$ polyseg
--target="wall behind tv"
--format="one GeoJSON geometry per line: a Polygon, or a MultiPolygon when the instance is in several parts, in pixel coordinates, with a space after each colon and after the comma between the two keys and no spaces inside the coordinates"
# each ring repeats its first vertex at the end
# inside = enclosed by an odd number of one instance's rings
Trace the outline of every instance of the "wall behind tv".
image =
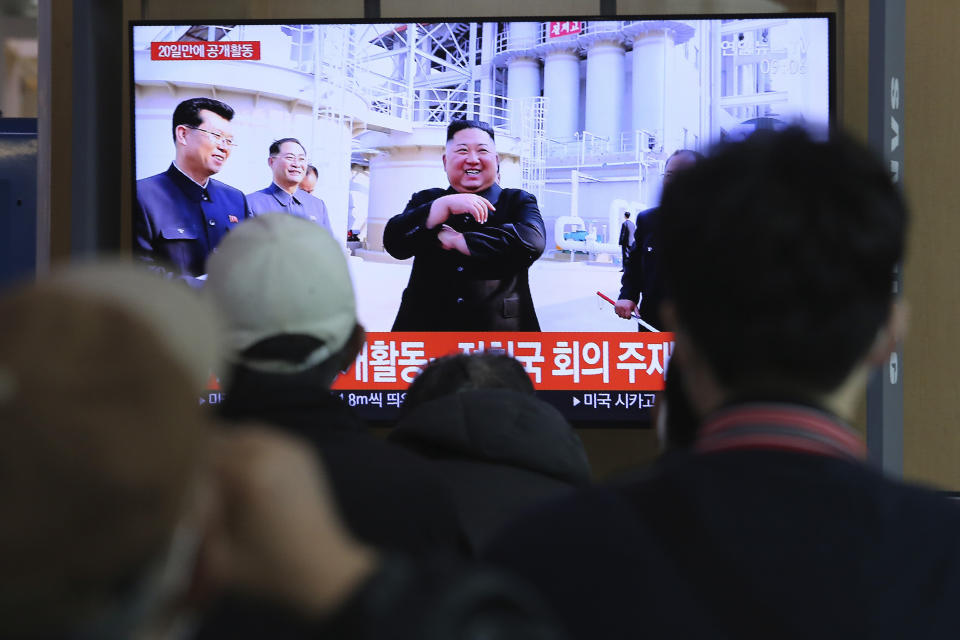
{"type": "Polygon", "coordinates": [[[960,21],[960,2],[907,2],[906,27],[907,52],[904,138],[907,195],[912,206],[912,234],[905,270],[904,293],[912,306],[911,327],[904,349],[905,420],[904,447],[906,476],[960,491],[960,335],[955,324],[960,316],[960,261],[957,256],[960,245],[960,189],[955,160],[960,142],[960,123],[955,113],[960,98],[960,86],[955,82],[960,53],[956,45],[956,26],[960,21]]]}
{"type": "MultiPolygon", "coordinates": [[[[41,146],[47,145],[47,166],[41,169],[40,208],[50,239],[41,250],[58,259],[90,250],[112,249],[117,241],[126,247],[129,238],[130,158],[125,24],[128,19],[327,18],[362,18],[366,4],[377,5],[383,18],[423,15],[454,16],[447,0],[322,1],[290,0],[282,4],[264,0],[96,0],[85,4],[68,0],[41,0],[50,10],[42,12],[40,28],[50,46],[41,56],[41,120],[41,146]],[[74,102],[93,99],[89,87],[68,62],[86,47],[88,55],[114,66],[103,71],[114,81],[102,102],[104,124],[121,122],[121,133],[104,141],[84,134],[76,124],[74,102]],[[70,179],[83,158],[92,163],[96,155],[118,158],[108,173],[110,211],[94,218],[82,210],[74,210],[70,179]],[[75,14],[95,15],[121,36],[74,43],[75,14]],[[90,228],[73,234],[71,228],[90,228]],[[106,144],[106,153],[94,148],[106,144]]],[[[947,80],[960,63],[960,51],[954,46],[955,26],[960,20],[960,3],[908,3],[907,38],[906,122],[902,125],[905,144],[905,186],[915,214],[904,288],[913,308],[913,328],[905,347],[905,475],[957,491],[960,485],[960,376],[955,363],[960,361],[960,339],[951,322],[960,312],[960,279],[956,278],[956,248],[960,243],[960,219],[953,207],[960,199],[960,182],[955,179],[952,160],[960,143],[960,126],[951,110],[960,98],[960,88],[947,80]]],[[[841,123],[864,140],[867,133],[867,72],[869,0],[621,0],[615,4],[618,13],[836,11],[838,15],[838,109],[841,123]]],[[[591,454],[600,476],[654,454],[650,432],[596,431],[587,436],[591,454]]],[[[600,0],[492,0],[469,8],[474,16],[593,15],[609,4],[600,0]]]]}

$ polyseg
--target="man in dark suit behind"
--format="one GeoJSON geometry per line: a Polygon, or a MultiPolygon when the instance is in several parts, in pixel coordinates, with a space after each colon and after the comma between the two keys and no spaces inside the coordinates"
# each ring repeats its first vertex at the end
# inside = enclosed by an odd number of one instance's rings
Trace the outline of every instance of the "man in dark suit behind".
{"type": "MultiPolygon", "coordinates": [[[[638,330],[663,330],[663,323],[660,314],[660,305],[664,297],[664,287],[661,273],[657,235],[657,224],[660,218],[659,207],[638,213],[632,248],[624,264],[621,290],[614,310],[617,315],[625,319],[630,319],[636,311],[642,321],[638,326],[638,330]]],[[[662,184],[665,189],[678,173],[692,166],[703,157],[694,150],[681,149],[674,152],[665,162],[662,184]]]]}
{"type": "Polygon", "coordinates": [[[198,284],[196,278],[206,273],[206,258],[216,247],[227,232],[249,216],[246,199],[241,191],[211,178],[220,171],[235,145],[231,125],[234,112],[229,105],[214,99],[198,97],[183,101],[175,109],[172,120],[172,132],[176,150],[175,159],[165,172],[137,181],[133,215],[134,252],[137,257],[168,276],[182,277],[192,284],[198,284]]]}
{"type": "Polygon", "coordinates": [[[621,247],[622,255],[622,267],[621,272],[625,269],[629,255],[635,241],[634,237],[636,229],[635,225],[630,219],[631,213],[628,211],[624,213],[624,220],[621,225],[620,233],[618,243],[621,247]]]}
{"type": "Polygon", "coordinates": [[[667,187],[660,209],[662,259],[671,293],[663,314],[677,341],[673,360],[682,363],[686,391],[701,422],[690,452],[677,452],[643,480],[614,489],[598,490],[543,509],[502,532],[488,556],[536,583],[568,624],[575,637],[620,638],[637,636],[691,638],[944,638],[958,636],[960,615],[960,507],[934,492],[887,477],[867,462],[863,437],[847,424],[862,399],[870,369],[884,362],[904,331],[904,308],[893,292],[892,274],[903,256],[907,213],[885,166],[860,146],[841,137],[819,142],[796,128],[779,133],[765,132],[721,151],[680,175],[667,187]]]}

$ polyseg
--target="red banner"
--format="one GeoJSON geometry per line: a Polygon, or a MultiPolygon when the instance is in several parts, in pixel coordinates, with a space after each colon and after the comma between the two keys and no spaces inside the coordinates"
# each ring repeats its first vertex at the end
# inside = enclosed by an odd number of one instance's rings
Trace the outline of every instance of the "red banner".
{"type": "Polygon", "coordinates": [[[581,22],[577,21],[569,22],[548,22],[548,37],[552,38],[577,34],[581,33],[581,22]]]}
{"type": "Polygon", "coordinates": [[[151,60],[260,60],[260,41],[239,41],[237,42],[151,42],[151,60]]]}
{"type": "Polygon", "coordinates": [[[663,374],[673,350],[673,335],[669,333],[559,333],[484,332],[480,333],[412,333],[367,333],[367,341],[353,365],[334,382],[333,389],[370,390],[401,390],[406,388],[431,359],[454,353],[469,353],[481,351],[506,353],[521,362],[538,390],[659,390],[663,388],[663,374]]]}

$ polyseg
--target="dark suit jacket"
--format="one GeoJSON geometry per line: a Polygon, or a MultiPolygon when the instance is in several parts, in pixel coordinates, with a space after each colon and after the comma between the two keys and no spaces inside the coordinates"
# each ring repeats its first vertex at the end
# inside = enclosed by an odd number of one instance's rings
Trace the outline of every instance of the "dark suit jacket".
{"type": "Polygon", "coordinates": [[[960,625],[960,506],[936,493],[889,479],[863,461],[760,447],[710,453],[677,453],[655,469],[647,479],[614,489],[597,490],[551,506],[503,531],[487,556],[537,585],[577,638],[813,638],[930,639],[958,637],[960,625]]]}
{"type": "Polygon", "coordinates": [[[633,248],[627,258],[621,280],[622,287],[618,299],[628,299],[636,302],[642,291],[643,295],[637,310],[643,320],[660,330],[664,329],[659,313],[659,306],[665,295],[656,240],[656,225],[658,217],[658,209],[652,209],[641,213],[637,217],[633,248]]]}
{"type": "MultiPolygon", "coordinates": [[[[340,514],[353,535],[382,552],[377,573],[369,577],[330,616],[318,621],[306,621],[284,606],[230,593],[208,610],[195,636],[199,640],[282,640],[380,638],[446,638],[443,632],[467,612],[481,609],[476,600],[450,599],[450,592],[458,584],[430,571],[434,567],[456,567],[468,548],[450,492],[424,458],[374,437],[345,404],[320,386],[309,372],[292,375],[267,374],[236,366],[228,395],[220,406],[221,414],[230,421],[260,420],[311,442],[320,456],[340,514]],[[401,561],[415,573],[397,575],[391,568],[401,556],[418,558],[401,561]],[[445,592],[443,599],[433,600],[435,591],[445,592]]],[[[485,592],[472,589],[474,599],[485,592]]],[[[492,582],[500,588],[509,588],[504,583],[492,582]]]]}
{"type": "Polygon", "coordinates": [[[522,190],[501,188],[496,184],[481,194],[496,206],[483,226],[469,215],[452,215],[445,224],[464,234],[471,256],[466,256],[454,250],[443,250],[437,238],[440,228],[426,229],[426,222],[432,202],[442,196],[456,193],[451,189],[430,189],[414,194],[403,212],[389,220],[384,231],[384,247],[393,256],[400,259],[415,257],[410,278],[392,330],[400,331],[540,331],[528,283],[528,268],[543,252],[545,245],[545,228],[534,196],[522,190]]]}
{"type": "Polygon", "coordinates": [[[621,224],[621,228],[618,243],[621,247],[628,248],[634,245],[635,239],[636,226],[633,221],[627,219],[621,224]]]}
{"type": "Polygon", "coordinates": [[[231,421],[256,420],[265,422],[309,441],[321,456],[340,512],[349,528],[360,540],[384,549],[416,554],[443,552],[459,555],[467,553],[467,544],[452,495],[439,475],[430,470],[428,462],[409,451],[376,438],[346,404],[319,385],[308,372],[286,375],[261,373],[239,366],[234,368],[230,389],[220,407],[221,415],[231,421]]]}
{"type": "Polygon", "coordinates": [[[241,191],[211,178],[204,190],[171,164],[166,172],[137,181],[134,208],[134,254],[157,269],[175,276],[198,276],[206,273],[205,263],[207,257],[216,247],[228,231],[249,216],[246,200],[241,191]]]}

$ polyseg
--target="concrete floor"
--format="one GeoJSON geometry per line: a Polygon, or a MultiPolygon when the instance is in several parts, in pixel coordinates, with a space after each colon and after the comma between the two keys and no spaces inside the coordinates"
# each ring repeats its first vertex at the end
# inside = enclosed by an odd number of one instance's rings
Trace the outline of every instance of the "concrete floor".
{"type": "MultiPolygon", "coordinates": [[[[595,294],[599,290],[615,300],[619,291],[621,274],[618,265],[607,263],[566,262],[541,259],[532,266],[529,273],[531,291],[542,330],[553,332],[575,331],[594,332],[636,332],[636,322],[621,319],[614,314],[612,306],[595,294]]],[[[411,268],[410,264],[395,264],[352,258],[349,262],[357,298],[359,319],[368,331],[376,332],[389,331],[395,317],[411,268]]]]}

